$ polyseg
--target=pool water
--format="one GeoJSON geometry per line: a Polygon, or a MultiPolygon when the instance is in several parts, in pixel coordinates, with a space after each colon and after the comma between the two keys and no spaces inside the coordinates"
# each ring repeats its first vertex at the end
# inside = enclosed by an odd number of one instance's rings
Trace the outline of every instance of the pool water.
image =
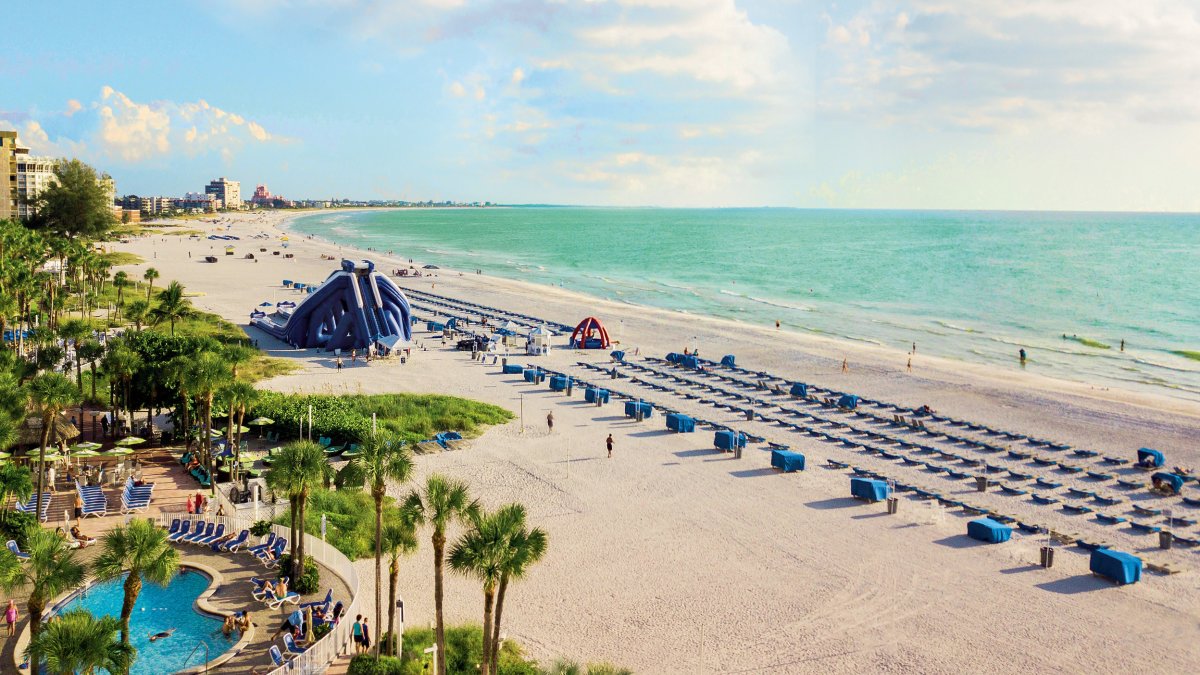
{"type": "MultiPolygon", "coordinates": [[[[207,643],[209,660],[215,658],[230,648],[239,634],[227,639],[221,632],[222,621],[195,611],[193,604],[196,598],[210,586],[210,577],[193,569],[184,568],[166,587],[144,582],[130,620],[130,639],[138,654],[130,675],[155,675],[174,672],[190,667],[204,664],[206,655],[203,646],[193,651],[199,642],[207,643]],[[150,643],[149,636],[173,628],[177,629],[171,637],[150,643]]],[[[83,608],[98,616],[107,615],[120,618],[125,576],[90,586],[84,593],[68,602],[61,611],[83,608]]]]}

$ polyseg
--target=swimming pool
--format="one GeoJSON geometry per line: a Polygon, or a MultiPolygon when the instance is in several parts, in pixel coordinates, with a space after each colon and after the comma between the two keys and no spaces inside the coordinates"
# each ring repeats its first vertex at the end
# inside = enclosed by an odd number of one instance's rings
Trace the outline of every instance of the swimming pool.
{"type": "MultiPolygon", "coordinates": [[[[138,654],[130,675],[152,675],[175,672],[190,667],[204,664],[206,655],[203,647],[195,649],[199,641],[208,644],[208,659],[214,659],[232,647],[239,634],[227,639],[221,632],[222,621],[195,611],[194,600],[210,586],[210,577],[195,569],[184,567],[166,587],[144,582],[130,620],[130,639],[138,654]],[[149,636],[173,628],[177,630],[170,638],[149,642],[149,636]]],[[[119,618],[123,599],[124,576],[96,584],[65,604],[60,611],[82,608],[97,616],[108,615],[119,618]]]]}

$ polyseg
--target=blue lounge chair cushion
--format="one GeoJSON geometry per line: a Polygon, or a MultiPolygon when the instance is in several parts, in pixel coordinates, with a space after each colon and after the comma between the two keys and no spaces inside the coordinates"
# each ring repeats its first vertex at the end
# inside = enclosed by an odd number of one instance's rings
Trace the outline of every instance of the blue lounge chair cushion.
{"type": "Polygon", "coordinates": [[[1141,559],[1128,553],[1102,548],[1092,551],[1089,566],[1091,572],[1103,576],[1123,585],[1135,583],[1140,580],[1143,566],[1141,559]]]}
{"type": "Polygon", "coordinates": [[[805,468],[805,456],[800,453],[784,450],[772,450],[771,463],[772,467],[780,469],[785,472],[798,471],[803,471],[805,468]]]}
{"type": "Polygon", "coordinates": [[[968,522],[967,532],[968,536],[974,539],[988,543],[1001,543],[1007,541],[1011,538],[1012,528],[989,518],[981,518],[968,522]]]}
{"type": "Polygon", "coordinates": [[[888,498],[889,494],[889,489],[887,483],[881,480],[862,478],[851,478],[850,484],[851,494],[853,497],[866,500],[870,502],[875,502],[888,498]]]}

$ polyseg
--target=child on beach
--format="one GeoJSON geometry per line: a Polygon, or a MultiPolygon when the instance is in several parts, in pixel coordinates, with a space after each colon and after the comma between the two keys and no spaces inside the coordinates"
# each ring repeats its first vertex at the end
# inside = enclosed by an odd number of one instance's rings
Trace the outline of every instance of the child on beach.
{"type": "Polygon", "coordinates": [[[612,455],[613,443],[613,438],[611,432],[607,437],[606,442],[608,457],[610,459],[612,455]]]}
{"type": "Polygon", "coordinates": [[[7,630],[7,636],[12,637],[14,634],[15,624],[18,619],[18,611],[15,602],[11,599],[9,599],[5,612],[5,619],[7,630]]]}

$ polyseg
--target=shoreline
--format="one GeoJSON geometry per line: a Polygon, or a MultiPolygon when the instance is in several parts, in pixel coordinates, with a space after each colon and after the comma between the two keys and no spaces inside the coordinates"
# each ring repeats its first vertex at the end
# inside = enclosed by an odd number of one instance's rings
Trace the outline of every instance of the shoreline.
{"type": "MultiPolygon", "coordinates": [[[[655,314],[663,320],[684,322],[697,319],[727,326],[740,331],[752,331],[765,336],[783,334],[802,343],[796,349],[814,351],[827,358],[840,362],[843,357],[851,361],[851,367],[866,367],[883,372],[902,373],[909,353],[898,349],[786,329],[780,331],[736,319],[667,309],[627,301],[619,302],[576,291],[538,283],[485,274],[480,275],[445,266],[437,271],[456,273],[465,279],[477,280],[484,285],[508,285],[513,292],[523,293],[548,292],[583,303],[600,303],[618,312],[630,310],[655,314]]],[[[998,370],[991,366],[944,356],[923,355],[919,356],[922,375],[929,372],[934,379],[955,378],[969,374],[974,383],[999,387],[1027,387],[1043,394],[1065,394],[1168,411],[1200,419],[1200,402],[1167,394],[1141,391],[1109,385],[1098,385],[1037,374],[998,370]]],[[[292,228],[294,220],[317,213],[286,214],[275,227],[293,237],[335,248],[340,252],[386,260],[390,265],[405,266],[407,259],[338,242],[323,236],[303,234],[292,228]]],[[[384,211],[404,209],[372,209],[358,208],[338,212],[384,211]]],[[[425,262],[413,256],[413,265],[419,268],[425,262]]],[[[391,277],[398,282],[406,280],[391,277]]],[[[918,366],[914,357],[914,369],[918,366]]]]}

